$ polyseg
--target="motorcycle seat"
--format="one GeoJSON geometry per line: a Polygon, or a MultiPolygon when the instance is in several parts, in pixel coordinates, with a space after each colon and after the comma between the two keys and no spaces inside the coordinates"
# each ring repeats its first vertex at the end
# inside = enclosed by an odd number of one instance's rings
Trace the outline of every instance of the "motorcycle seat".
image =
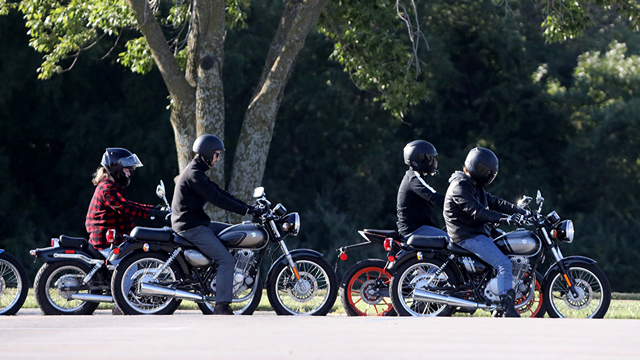
{"type": "Polygon", "coordinates": [[[131,231],[130,236],[140,240],[145,240],[163,242],[169,242],[173,233],[172,229],[168,227],[160,228],[162,229],[154,228],[140,227],[136,227],[131,231]]]}
{"type": "Polygon", "coordinates": [[[475,256],[475,253],[471,252],[452,242],[449,242],[446,249],[457,255],[462,256],[475,256]]]}
{"type": "Polygon", "coordinates": [[[364,229],[364,233],[369,233],[386,237],[390,237],[396,239],[400,238],[401,237],[396,230],[384,230],[368,229],[364,229]]]}
{"type": "Polygon", "coordinates": [[[65,247],[78,248],[82,248],[88,243],[86,239],[79,237],[72,237],[64,235],[60,235],[59,240],[60,246],[65,247]]]}
{"type": "Polygon", "coordinates": [[[174,243],[186,249],[197,249],[197,246],[193,244],[184,238],[176,234],[174,237],[174,243]]]}
{"type": "Polygon", "coordinates": [[[412,235],[407,239],[407,244],[415,248],[443,249],[447,246],[448,238],[444,236],[430,236],[412,235]]]}

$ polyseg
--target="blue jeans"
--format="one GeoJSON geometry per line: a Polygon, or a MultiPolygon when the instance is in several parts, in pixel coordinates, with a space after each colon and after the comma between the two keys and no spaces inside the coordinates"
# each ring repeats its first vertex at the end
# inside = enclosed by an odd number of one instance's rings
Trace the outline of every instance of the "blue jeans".
{"type": "Polygon", "coordinates": [[[510,259],[500,251],[491,238],[483,235],[479,235],[459,242],[457,244],[465,249],[474,253],[482,260],[490,265],[497,270],[498,274],[497,278],[499,295],[504,295],[507,291],[513,287],[512,282],[512,263],[510,259]]]}
{"type": "Polygon", "coordinates": [[[432,237],[439,236],[446,237],[448,240],[449,238],[448,234],[444,231],[435,227],[424,225],[423,225],[405,237],[406,238],[410,237],[411,235],[428,236],[434,236],[432,237]]]}
{"type": "Polygon", "coordinates": [[[216,302],[232,302],[233,276],[235,265],[235,260],[229,251],[224,246],[216,235],[224,228],[229,225],[213,222],[206,226],[198,226],[194,228],[183,231],[178,234],[193,244],[197,246],[202,253],[213,260],[218,264],[216,279],[216,302]]]}

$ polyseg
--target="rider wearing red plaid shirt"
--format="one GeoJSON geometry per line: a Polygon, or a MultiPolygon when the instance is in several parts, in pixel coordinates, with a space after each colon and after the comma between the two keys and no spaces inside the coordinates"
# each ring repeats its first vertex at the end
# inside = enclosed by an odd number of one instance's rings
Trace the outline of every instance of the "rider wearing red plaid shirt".
{"type": "Polygon", "coordinates": [[[163,218],[169,213],[158,206],[137,203],[127,199],[124,189],[130,182],[131,171],[137,167],[143,166],[137,156],[125,149],[119,148],[108,148],[103,156],[101,166],[94,175],[93,182],[96,188],[87,213],[85,225],[87,231],[90,235],[89,242],[97,249],[102,249],[109,246],[106,239],[106,230],[115,229],[118,234],[128,234],[134,227],[134,218],[147,218],[151,216],[163,218]]]}

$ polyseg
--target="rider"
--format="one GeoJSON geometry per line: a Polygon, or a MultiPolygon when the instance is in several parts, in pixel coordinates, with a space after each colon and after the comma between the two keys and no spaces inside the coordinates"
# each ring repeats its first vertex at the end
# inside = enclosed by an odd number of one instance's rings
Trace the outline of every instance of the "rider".
{"type": "Polygon", "coordinates": [[[397,225],[399,234],[406,237],[410,235],[435,236],[443,236],[449,238],[446,232],[436,227],[436,222],[433,216],[434,207],[442,208],[444,201],[444,196],[436,192],[424,179],[428,175],[432,176],[438,173],[437,151],[431,143],[423,140],[417,140],[407,144],[404,148],[404,161],[410,168],[406,172],[399,187],[397,197],[397,225]]]}
{"type": "Polygon", "coordinates": [[[89,236],[89,241],[94,248],[100,250],[110,246],[107,242],[106,237],[107,230],[114,229],[121,234],[128,234],[134,227],[134,218],[141,218],[146,219],[152,217],[164,219],[169,212],[162,209],[158,206],[137,203],[127,199],[124,188],[129,185],[131,178],[131,173],[135,168],[143,166],[138,157],[127,149],[121,148],[107,148],[102,158],[101,165],[93,175],[93,183],[96,187],[86,217],[85,226],[89,236]]]}
{"type": "Polygon", "coordinates": [[[221,188],[204,173],[219,161],[221,151],[225,150],[222,140],[215,136],[206,134],[197,138],[193,145],[195,157],[185,168],[177,180],[172,203],[172,228],[181,236],[195,245],[207,256],[215,261],[218,265],[216,284],[216,303],[213,314],[220,315],[234,315],[229,305],[232,300],[233,274],[235,260],[216,235],[229,224],[212,222],[202,207],[208,202],[221,208],[241,215],[250,214],[256,216],[261,216],[261,209],[257,207],[248,205],[221,188]]]}
{"type": "Polygon", "coordinates": [[[506,317],[521,317],[514,307],[515,292],[512,288],[512,261],[500,251],[494,243],[490,236],[490,223],[515,224],[521,224],[527,212],[504,200],[494,196],[483,189],[497,177],[499,165],[498,158],[491,150],[477,146],[469,152],[462,171],[455,171],[449,180],[450,184],[445,197],[443,213],[448,233],[452,241],[465,249],[474,253],[482,260],[498,270],[497,280],[502,309],[506,317]]]}

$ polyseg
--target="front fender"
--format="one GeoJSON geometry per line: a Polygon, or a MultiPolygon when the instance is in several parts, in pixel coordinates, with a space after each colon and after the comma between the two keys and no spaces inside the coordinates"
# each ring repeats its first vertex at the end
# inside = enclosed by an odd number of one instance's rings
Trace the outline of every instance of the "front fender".
{"type": "MultiPolygon", "coordinates": [[[[589,265],[596,264],[595,260],[582,256],[570,256],[560,260],[565,267],[565,268],[577,263],[585,263],[589,265]]],[[[556,262],[548,269],[543,278],[546,280],[549,274],[553,271],[557,270],[559,267],[559,262],[556,262]]]]}
{"type": "MultiPolygon", "coordinates": [[[[309,249],[297,249],[289,251],[294,260],[296,256],[305,255],[319,257],[323,257],[323,254],[317,251],[309,249]]],[[[272,264],[267,275],[267,279],[270,279],[272,274],[273,269],[279,264],[282,263],[286,266],[288,265],[288,262],[284,254],[283,254],[272,264]]]]}

